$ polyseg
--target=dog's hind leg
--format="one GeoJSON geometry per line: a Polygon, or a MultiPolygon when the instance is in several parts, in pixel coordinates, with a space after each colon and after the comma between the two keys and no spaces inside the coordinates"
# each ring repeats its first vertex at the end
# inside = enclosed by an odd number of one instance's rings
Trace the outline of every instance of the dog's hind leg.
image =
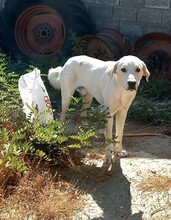
{"type": "Polygon", "coordinates": [[[61,88],[62,94],[61,92],[62,98],[62,110],[61,114],[60,119],[61,122],[65,122],[66,118],[66,113],[69,106],[71,100],[73,96],[75,90],[74,89],[70,89],[70,90],[67,88],[62,88],[62,85],[61,88]]]}
{"type": "Polygon", "coordinates": [[[81,117],[86,117],[87,115],[87,110],[91,105],[93,98],[93,96],[88,93],[86,89],[81,89],[79,90],[83,100],[81,112],[81,117]]]}

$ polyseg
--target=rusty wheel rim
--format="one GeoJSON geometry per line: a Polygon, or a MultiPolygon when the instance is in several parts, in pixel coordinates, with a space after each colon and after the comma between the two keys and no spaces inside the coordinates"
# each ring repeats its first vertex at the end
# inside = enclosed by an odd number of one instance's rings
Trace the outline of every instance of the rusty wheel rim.
{"type": "Polygon", "coordinates": [[[135,43],[134,49],[134,53],[138,53],[141,49],[143,47],[148,43],[146,42],[153,41],[159,41],[157,40],[171,42],[171,39],[169,35],[164,33],[156,32],[152,32],[150,33],[145,35],[139,38],[135,43]]]}
{"type": "Polygon", "coordinates": [[[36,5],[31,7],[30,7],[23,11],[19,16],[16,22],[15,27],[15,39],[18,47],[22,53],[29,57],[33,58],[52,55],[58,53],[62,46],[65,38],[65,26],[63,20],[59,14],[55,10],[50,7],[43,5],[36,5]]]}
{"type": "Polygon", "coordinates": [[[111,48],[100,38],[94,35],[86,35],[82,37],[76,45],[75,48],[75,55],[86,54],[86,55],[94,57],[94,58],[106,61],[107,60],[113,60],[115,59],[114,55],[115,56],[111,50],[111,48]]]}
{"type": "Polygon", "coordinates": [[[123,55],[127,55],[130,51],[131,50],[131,46],[129,42],[126,38],[127,37],[118,32],[112,29],[103,29],[101,30],[97,33],[97,36],[107,36],[111,38],[122,50],[123,51],[123,55]]]}
{"type": "Polygon", "coordinates": [[[169,35],[162,33],[149,33],[140,38],[135,44],[134,54],[143,60],[147,65],[151,73],[153,78],[162,79],[170,79],[171,77],[171,38],[169,35]]]}

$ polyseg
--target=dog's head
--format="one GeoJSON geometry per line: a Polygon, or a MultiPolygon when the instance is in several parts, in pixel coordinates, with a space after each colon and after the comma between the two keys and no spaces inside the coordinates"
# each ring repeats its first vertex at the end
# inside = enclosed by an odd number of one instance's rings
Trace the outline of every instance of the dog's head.
{"type": "Polygon", "coordinates": [[[113,70],[109,74],[111,78],[113,74],[117,74],[117,79],[119,84],[124,87],[125,90],[136,91],[139,85],[142,76],[146,76],[146,80],[147,82],[150,75],[150,73],[147,68],[144,62],[138,58],[134,56],[128,55],[130,56],[125,56],[118,60],[114,65],[113,70]]]}

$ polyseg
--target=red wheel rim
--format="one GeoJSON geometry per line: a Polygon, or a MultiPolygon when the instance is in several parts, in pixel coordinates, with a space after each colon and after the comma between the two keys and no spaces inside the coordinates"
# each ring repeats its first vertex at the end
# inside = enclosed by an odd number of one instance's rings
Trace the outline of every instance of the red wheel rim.
{"type": "Polygon", "coordinates": [[[63,44],[65,37],[65,28],[64,23],[60,15],[53,9],[47,6],[43,5],[36,5],[31,7],[30,7],[23,11],[18,18],[15,25],[15,39],[18,47],[22,53],[29,57],[33,58],[52,55],[57,53],[60,49],[63,44]]]}
{"type": "Polygon", "coordinates": [[[153,78],[162,79],[171,79],[171,63],[170,65],[171,57],[171,38],[169,35],[162,33],[150,33],[143,36],[139,39],[137,41],[135,44],[134,54],[144,61],[148,66],[153,78]]]}
{"type": "Polygon", "coordinates": [[[104,37],[102,36],[106,36],[110,38],[116,43],[117,43],[119,47],[121,47],[124,51],[124,55],[127,55],[130,51],[131,50],[131,46],[130,44],[126,38],[127,37],[118,32],[112,29],[103,29],[99,31],[96,35],[100,37],[100,36],[104,37]]]}

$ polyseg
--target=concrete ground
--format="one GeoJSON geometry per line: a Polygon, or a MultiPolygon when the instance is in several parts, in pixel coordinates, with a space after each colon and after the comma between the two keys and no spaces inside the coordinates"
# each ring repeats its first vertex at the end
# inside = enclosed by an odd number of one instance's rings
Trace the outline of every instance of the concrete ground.
{"type": "MultiPolygon", "coordinates": [[[[83,164],[78,171],[61,172],[65,173],[64,178],[77,181],[78,186],[85,194],[85,200],[86,198],[85,207],[72,219],[75,220],[125,220],[171,220],[171,141],[171,137],[163,135],[154,136],[142,135],[135,137],[124,137],[124,144],[129,153],[129,157],[120,159],[116,164],[114,164],[109,172],[103,172],[101,167],[104,154],[104,149],[101,147],[90,150],[88,150],[83,164]]],[[[152,128],[150,133],[154,133],[154,128],[152,128]]],[[[150,129],[144,129],[147,131],[150,129]]]]}

